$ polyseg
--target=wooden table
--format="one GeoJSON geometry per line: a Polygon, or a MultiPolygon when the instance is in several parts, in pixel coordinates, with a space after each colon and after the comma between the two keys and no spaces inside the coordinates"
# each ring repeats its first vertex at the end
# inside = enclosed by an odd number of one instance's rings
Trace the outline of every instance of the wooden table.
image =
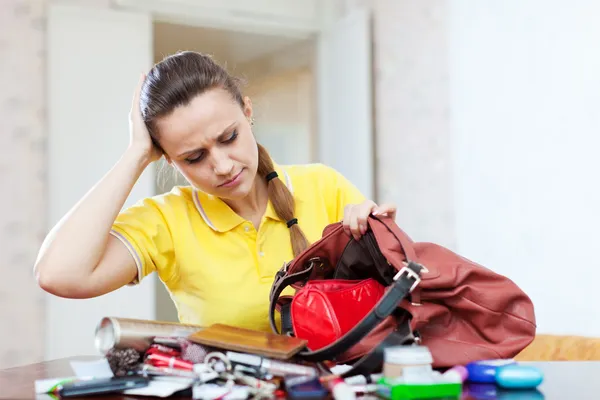
{"type": "MultiPolygon", "coordinates": [[[[525,363],[537,366],[543,370],[545,378],[538,391],[528,392],[504,391],[498,391],[495,396],[489,392],[487,397],[478,396],[468,393],[477,389],[474,385],[465,384],[462,399],[500,399],[507,400],[572,399],[583,400],[600,398],[600,362],[557,362],[525,363]]],[[[35,395],[34,390],[34,381],[40,379],[65,377],[73,374],[68,361],[75,360],[93,360],[99,357],[77,357],[45,362],[14,368],[0,370],[0,399],[35,399],[40,400],[54,399],[48,395],[35,395]]],[[[156,397],[150,397],[115,395],[111,396],[102,396],[87,397],[87,399],[100,400],[123,400],[160,399],[156,397]]],[[[488,390],[495,391],[495,386],[489,386],[488,390]]]]}

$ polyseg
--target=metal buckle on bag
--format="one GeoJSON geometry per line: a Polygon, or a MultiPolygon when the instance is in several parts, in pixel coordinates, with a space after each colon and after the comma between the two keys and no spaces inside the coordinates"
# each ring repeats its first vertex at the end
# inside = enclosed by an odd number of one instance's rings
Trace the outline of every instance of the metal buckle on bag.
{"type": "MultiPolygon", "coordinates": [[[[393,277],[393,280],[396,281],[401,278],[403,274],[406,274],[408,278],[412,278],[416,280],[415,281],[409,290],[409,293],[413,291],[418,285],[421,281],[421,278],[419,274],[415,272],[411,269],[407,267],[408,263],[404,262],[405,266],[399,270],[397,274],[393,277]]],[[[428,272],[428,271],[425,267],[421,265],[423,272],[428,272]]]]}

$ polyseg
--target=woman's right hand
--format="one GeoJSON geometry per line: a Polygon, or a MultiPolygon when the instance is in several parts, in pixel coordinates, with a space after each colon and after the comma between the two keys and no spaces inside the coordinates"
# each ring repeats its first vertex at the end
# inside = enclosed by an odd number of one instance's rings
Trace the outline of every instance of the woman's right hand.
{"type": "Polygon", "coordinates": [[[142,74],[139,82],[134,94],[129,115],[129,120],[130,142],[129,149],[136,152],[141,157],[148,162],[148,164],[159,159],[162,155],[162,151],[154,145],[140,111],[140,97],[141,91],[146,75],[142,74]]]}

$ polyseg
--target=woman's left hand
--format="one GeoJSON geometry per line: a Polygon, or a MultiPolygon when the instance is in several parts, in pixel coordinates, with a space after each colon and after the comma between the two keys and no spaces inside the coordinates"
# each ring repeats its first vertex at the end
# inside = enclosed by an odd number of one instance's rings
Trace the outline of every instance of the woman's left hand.
{"type": "Polygon", "coordinates": [[[360,204],[346,205],[344,212],[344,216],[342,224],[346,233],[353,236],[355,240],[359,240],[362,235],[367,232],[367,220],[370,214],[377,215],[384,215],[389,217],[395,219],[397,207],[392,204],[384,204],[379,206],[371,200],[367,200],[360,204]]]}

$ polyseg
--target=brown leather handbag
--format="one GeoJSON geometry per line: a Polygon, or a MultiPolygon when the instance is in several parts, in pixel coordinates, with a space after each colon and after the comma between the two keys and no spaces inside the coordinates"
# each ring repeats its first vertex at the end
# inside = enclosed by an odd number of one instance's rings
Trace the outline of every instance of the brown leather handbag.
{"type": "Polygon", "coordinates": [[[456,254],[448,249],[433,243],[413,242],[391,219],[369,216],[367,233],[357,241],[344,231],[341,223],[332,224],[325,229],[321,238],[279,271],[271,289],[270,320],[273,331],[279,333],[278,324],[284,334],[301,337],[311,343],[311,337],[327,327],[322,322],[323,312],[311,310],[315,303],[330,305],[326,313],[348,314],[359,309],[365,297],[365,287],[369,288],[367,294],[380,293],[374,306],[352,327],[345,332],[340,332],[334,341],[318,348],[308,348],[299,354],[300,359],[317,362],[326,361],[351,364],[355,367],[344,376],[369,373],[380,369],[383,359],[383,349],[391,345],[418,343],[427,346],[433,355],[434,368],[448,367],[485,359],[512,358],[533,340],[536,330],[534,307],[529,297],[511,280],[456,254]],[[345,279],[351,289],[359,286],[360,294],[357,298],[347,296],[344,303],[328,301],[326,297],[335,291],[345,279]],[[281,296],[283,290],[290,286],[295,289],[295,296],[281,296]],[[281,324],[275,321],[275,309],[280,310],[281,324]],[[383,287],[382,291],[373,288],[373,280],[383,287]],[[306,296],[313,292],[317,295],[307,302],[306,296]],[[358,285],[365,280],[369,280],[368,285],[358,285]]]}

